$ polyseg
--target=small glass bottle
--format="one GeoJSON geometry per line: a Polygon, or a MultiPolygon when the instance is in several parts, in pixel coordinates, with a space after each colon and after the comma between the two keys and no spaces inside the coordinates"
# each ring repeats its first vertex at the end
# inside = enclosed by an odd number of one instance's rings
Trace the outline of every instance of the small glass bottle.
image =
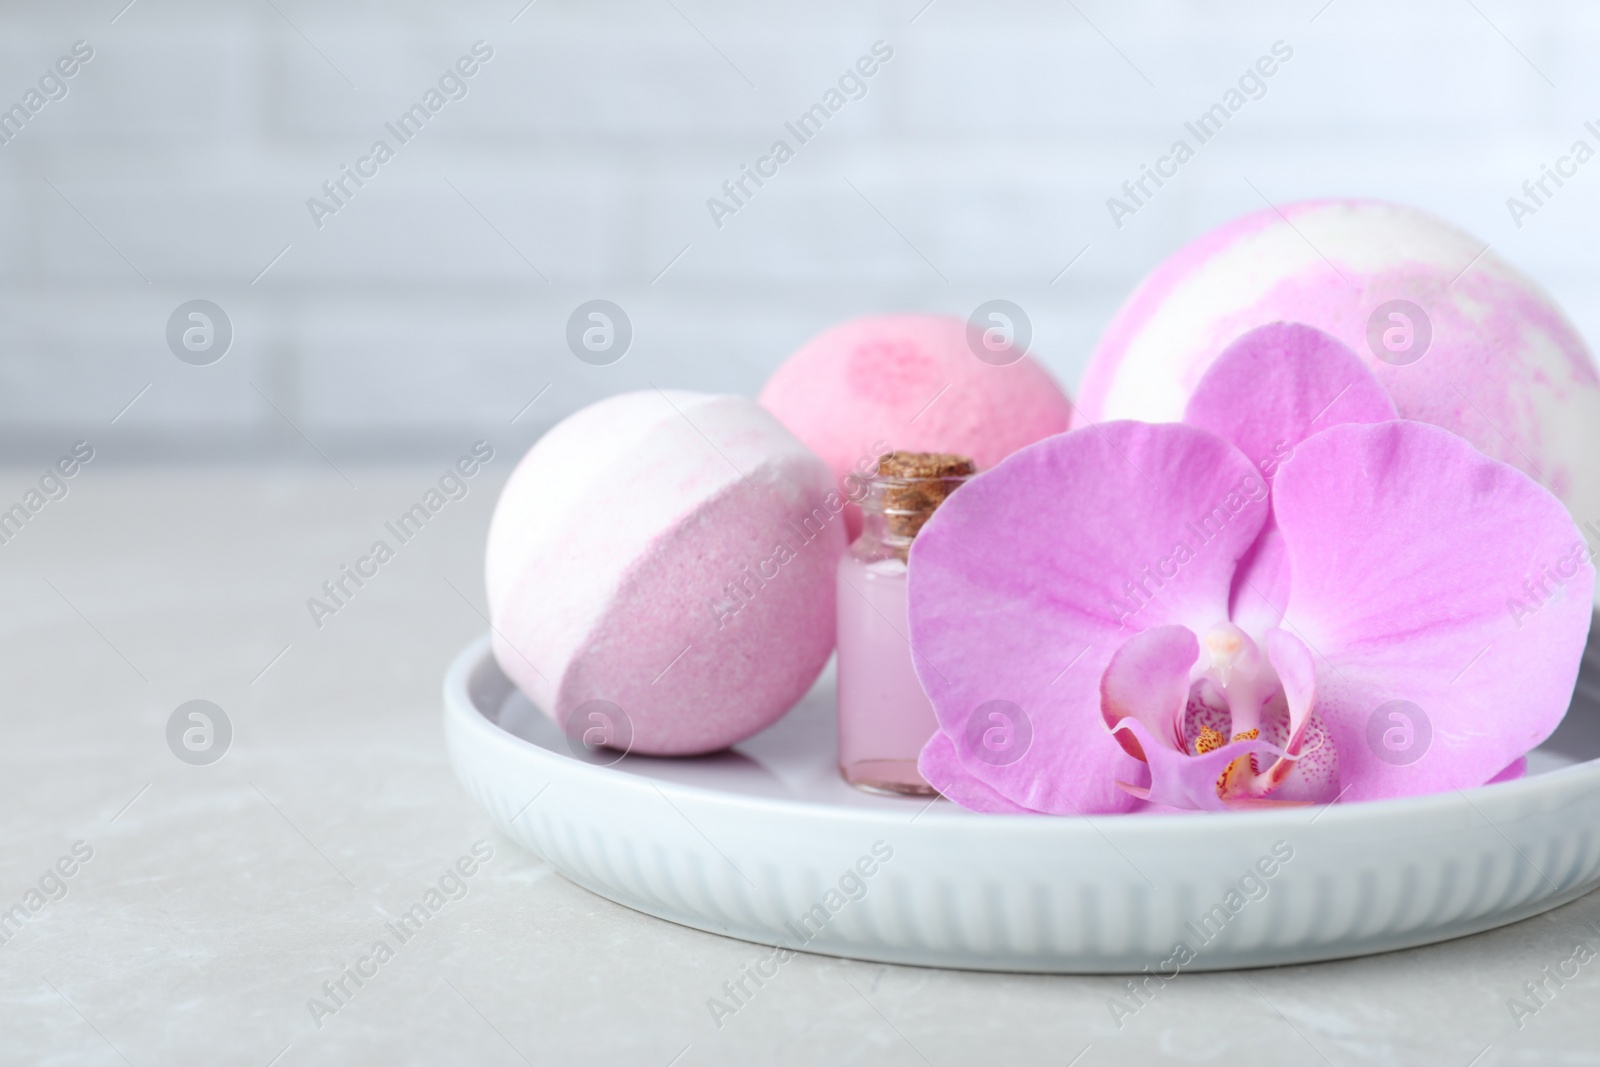
{"type": "Polygon", "coordinates": [[[977,470],[969,458],[948,454],[892,452],[882,456],[860,502],[864,530],[841,559],[837,574],[837,691],[839,768],[845,780],[865,790],[906,795],[931,796],[937,793],[921,776],[916,765],[919,753],[938,727],[934,712],[914,672],[907,623],[907,554],[917,533],[939,505],[977,470]]]}

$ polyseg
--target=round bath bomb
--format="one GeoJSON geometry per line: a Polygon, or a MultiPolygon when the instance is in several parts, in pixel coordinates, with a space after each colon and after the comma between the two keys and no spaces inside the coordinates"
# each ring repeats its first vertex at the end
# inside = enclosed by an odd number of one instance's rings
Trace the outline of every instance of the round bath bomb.
{"type": "Polygon", "coordinates": [[[764,728],[790,708],[814,681],[834,646],[835,568],[845,543],[842,504],[824,464],[764,409],[748,398],[651,391],[617,395],[579,411],[546,433],[517,465],[497,502],[486,550],[486,579],[496,661],[525,694],[573,738],[600,727],[593,740],[644,755],[685,755],[719,750],[764,728]]]}
{"type": "MultiPolygon", "coordinates": [[[[949,315],[903,314],[860,318],[829,329],[805,343],[778,368],[760,393],[760,402],[827,463],[846,498],[860,499],[859,478],[872,472],[879,454],[890,451],[954,453],[971,457],[980,469],[988,469],[1017,449],[1069,428],[1071,408],[1065,395],[1046,370],[1026,354],[1004,366],[978,359],[969,343],[967,322],[949,315]]],[[[860,529],[859,511],[852,502],[847,513],[852,538],[860,529]]]]}
{"type": "Polygon", "coordinates": [[[1434,423],[1465,437],[1484,453],[1522,470],[1561,497],[1579,523],[1600,523],[1600,386],[1594,364],[1581,338],[1546,294],[1478,240],[1417,209],[1376,201],[1324,199],[1246,215],[1202,236],[1172,255],[1144,280],[1108,325],[1087,369],[1078,408],[1089,421],[1129,418],[1151,421],[1181,420],[1187,398],[1213,359],[1240,334],[1276,320],[1306,323],[1337,337],[1366,361],[1406,418],[1434,423]]]}

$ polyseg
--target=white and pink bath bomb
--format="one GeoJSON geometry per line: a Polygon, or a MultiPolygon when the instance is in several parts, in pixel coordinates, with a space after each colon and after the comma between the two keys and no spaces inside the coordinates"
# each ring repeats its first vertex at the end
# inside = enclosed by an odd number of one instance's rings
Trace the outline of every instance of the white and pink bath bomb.
{"type": "Polygon", "coordinates": [[[570,735],[584,732],[588,714],[572,715],[591,701],[609,701],[627,716],[615,745],[643,755],[686,755],[719,750],[776,721],[805,693],[835,645],[835,568],[845,543],[842,505],[824,464],[765,410],[748,398],[651,391],[612,396],[567,418],[543,436],[515,468],[497,504],[488,537],[486,575],[496,661],[525,694],[570,735]]]}
{"type": "Polygon", "coordinates": [[[1208,233],[1173,254],[1144,280],[1108,325],[1092,358],[1079,397],[1079,411],[1088,419],[1180,420],[1188,397],[1211,362],[1232,340],[1255,327],[1282,320],[1306,323],[1339,338],[1366,361],[1391,395],[1402,417],[1434,423],[1465,437],[1484,453],[1522,470],[1561,497],[1578,522],[1600,531],[1600,381],[1586,345],[1547,294],[1478,240],[1415,208],[1377,201],[1327,200],[1298,203],[1245,216],[1208,233]]]}
{"type": "MultiPolygon", "coordinates": [[[[978,358],[969,343],[967,322],[947,315],[901,314],[863,317],[826,330],[801,346],[770,376],[759,401],[827,463],[842,493],[860,499],[852,478],[871,473],[880,454],[890,450],[955,453],[972,458],[980,470],[990,468],[1017,449],[1067,429],[1072,411],[1065,395],[1046,370],[1026,354],[1004,366],[978,358]]],[[[859,512],[853,503],[848,510],[852,537],[860,530],[859,512]]]]}

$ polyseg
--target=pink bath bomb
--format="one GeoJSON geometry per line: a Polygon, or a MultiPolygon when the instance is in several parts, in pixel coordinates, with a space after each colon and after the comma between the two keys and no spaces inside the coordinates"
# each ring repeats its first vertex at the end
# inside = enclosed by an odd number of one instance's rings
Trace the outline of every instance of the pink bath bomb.
{"type": "MultiPolygon", "coordinates": [[[[1015,450],[1068,428],[1071,409],[1067,398],[1045,369],[1026,354],[1005,366],[979,359],[969,344],[967,322],[943,315],[901,314],[859,318],[827,330],[805,343],[778,368],[760,393],[760,402],[827,463],[842,493],[859,499],[854,478],[872,471],[880,453],[890,450],[949,452],[971,457],[980,469],[990,468],[1015,450]]],[[[860,532],[859,511],[849,505],[850,536],[860,532]]]]}
{"type": "Polygon", "coordinates": [[[1324,199],[1256,212],[1213,230],[1174,253],[1144,280],[1107,326],[1084,378],[1078,409],[1086,419],[1180,420],[1189,395],[1213,359],[1240,334],[1276,320],[1304,323],[1334,335],[1362,357],[1384,385],[1403,417],[1437,424],[1466,438],[1484,453],[1521,470],[1560,496],[1579,523],[1600,524],[1600,379],[1583,341],[1547,295],[1480,241],[1417,209],[1378,201],[1324,199]]]}
{"type": "Polygon", "coordinates": [[[600,742],[644,755],[685,755],[716,751],[757,732],[788,710],[814,681],[835,645],[835,567],[845,545],[842,506],[825,465],[764,409],[748,398],[651,391],[614,396],[577,412],[546,433],[515,468],[495,508],[486,550],[486,578],[496,662],[530,699],[573,737],[601,723],[600,742]]]}

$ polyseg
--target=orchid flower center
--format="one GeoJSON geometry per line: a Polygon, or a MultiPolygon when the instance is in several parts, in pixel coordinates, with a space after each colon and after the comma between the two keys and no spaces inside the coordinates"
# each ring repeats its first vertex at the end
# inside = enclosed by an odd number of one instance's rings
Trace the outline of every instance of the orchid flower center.
{"type": "Polygon", "coordinates": [[[1216,624],[1206,633],[1203,643],[1205,656],[1191,682],[1191,703],[1196,689],[1206,683],[1220,696],[1222,706],[1228,711],[1229,736],[1259,730],[1263,703],[1282,692],[1275,673],[1255,642],[1241,628],[1230,622],[1224,621],[1216,624]]]}
{"type": "MultiPolygon", "coordinates": [[[[1282,745],[1287,739],[1287,707],[1280,682],[1256,642],[1237,625],[1224,620],[1213,625],[1203,637],[1203,654],[1191,679],[1190,694],[1181,729],[1186,748],[1193,756],[1205,755],[1231,742],[1262,739],[1264,722],[1268,727],[1268,741],[1282,745]]],[[[1229,763],[1217,780],[1218,794],[1224,797],[1245,794],[1260,796],[1274,788],[1277,782],[1263,780],[1258,755],[1243,755],[1229,763]]]]}

